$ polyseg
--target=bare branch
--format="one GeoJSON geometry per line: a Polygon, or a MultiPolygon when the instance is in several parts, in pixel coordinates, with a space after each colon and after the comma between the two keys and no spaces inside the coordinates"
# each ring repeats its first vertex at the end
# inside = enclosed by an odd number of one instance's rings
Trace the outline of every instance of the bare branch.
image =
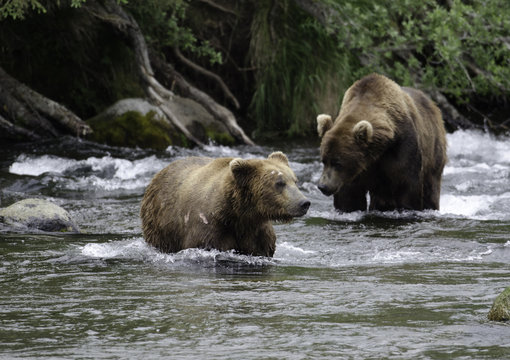
{"type": "Polygon", "coordinates": [[[468,68],[472,71],[477,75],[483,77],[487,79],[491,82],[496,85],[497,88],[503,92],[509,93],[510,89],[506,87],[502,84],[502,83],[495,80],[493,75],[490,72],[483,70],[477,66],[474,62],[468,61],[467,64],[468,68]]]}
{"type": "Polygon", "coordinates": [[[237,16],[238,14],[232,10],[214,2],[215,1],[209,0],[198,0],[201,2],[210,6],[223,12],[232,14],[237,16]]]}
{"type": "Polygon", "coordinates": [[[155,54],[151,52],[150,55],[151,60],[155,67],[157,69],[167,78],[168,82],[176,85],[183,96],[186,96],[196,101],[212,114],[215,119],[223,123],[229,131],[233,137],[246,144],[254,145],[253,141],[249,138],[239,126],[233,114],[226,108],[214,101],[210,96],[189,84],[180,73],[175,70],[171,65],[155,54]]]}
{"type": "Polygon", "coordinates": [[[234,105],[238,110],[240,107],[239,102],[221,78],[216,74],[201,67],[188,59],[182,54],[178,48],[173,48],[174,52],[178,59],[186,65],[205,76],[210,78],[217,82],[220,87],[227,97],[234,105]]]}

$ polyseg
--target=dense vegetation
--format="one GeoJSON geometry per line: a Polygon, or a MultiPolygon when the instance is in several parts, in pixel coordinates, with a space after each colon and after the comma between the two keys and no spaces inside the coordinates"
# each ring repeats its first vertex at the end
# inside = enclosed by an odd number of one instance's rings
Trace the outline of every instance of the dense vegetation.
{"type": "MultiPolygon", "coordinates": [[[[245,0],[237,1],[215,0],[122,0],[115,3],[136,20],[145,38],[156,77],[165,87],[179,93],[183,86],[174,88],[175,79],[181,76],[233,113],[242,127],[256,138],[280,136],[314,136],[316,114],[320,112],[336,113],[344,91],[360,76],[374,71],[387,75],[403,85],[419,87],[428,93],[440,106],[450,129],[475,123],[489,125],[496,131],[507,131],[504,114],[510,94],[510,3],[506,0],[377,0],[245,0]]],[[[135,50],[123,31],[112,31],[112,21],[97,12],[100,0],[2,0],[0,4],[0,66],[6,73],[51,99],[63,104],[83,119],[92,117],[116,100],[126,97],[144,96],[144,83],[140,78],[135,50]]],[[[9,120],[8,114],[0,108],[0,117],[9,120]]]]}

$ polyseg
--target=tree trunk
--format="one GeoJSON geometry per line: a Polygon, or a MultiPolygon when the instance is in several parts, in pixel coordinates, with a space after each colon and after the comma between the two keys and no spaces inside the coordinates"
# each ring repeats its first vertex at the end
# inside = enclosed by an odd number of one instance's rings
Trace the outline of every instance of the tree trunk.
{"type": "Polygon", "coordinates": [[[15,135],[32,140],[43,137],[57,137],[63,134],[70,134],[78,137],[87,135],[92,132],[91,128],[76,115],[64,106],[42,95],[16,80],[8,74],[0,66],[0,111],[3,115],[0,121],[0,127],[6,131],[9,135],[15,135]]]}
{"type": "Polygon", "coordinates": [[[5,135],[10,138],[20,138],[30,140],[38,140],[42,137],[31,131],[25,129],[25,128],[14,125],[9,121],[0,115],[0,128],[5,135]]]}

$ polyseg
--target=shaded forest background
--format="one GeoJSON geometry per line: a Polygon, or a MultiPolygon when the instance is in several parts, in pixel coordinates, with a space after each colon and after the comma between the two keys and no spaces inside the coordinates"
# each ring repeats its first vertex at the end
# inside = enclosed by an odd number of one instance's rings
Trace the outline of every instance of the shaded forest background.
{"type": "Polygon", "coordinates": [[[199,143],[192,130],[183,126],[165,99],[174,94],[196,100],[210,113],[225,124],[236,142],[245,143],[267,139],[316,136],[316,115],[322,112],[337,114],[344,91],[358,78],[374,71],[386,75],[402,85],[421,88],[440,106],[448,129],[479,127],[498,133],[508,132],[510,122],[510,2],[506,0],[380,0],[238,0],[119,0],[1,0],[0,7],[0,125],[4,137],[25,141],[64,135],[89,136],[94,131],[86,120],[93,118],[118,100],[128,98],[145,98],[160,107],[171,128],[187,139],[186,144],[199,143]]]}

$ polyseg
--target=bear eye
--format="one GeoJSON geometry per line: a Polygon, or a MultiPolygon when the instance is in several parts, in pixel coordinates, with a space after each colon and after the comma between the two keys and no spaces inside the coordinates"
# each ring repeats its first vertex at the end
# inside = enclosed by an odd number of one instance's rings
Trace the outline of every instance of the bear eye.
{"type": "Polygon", "coordinates": [[[338,170],[342,169],[343,167],[343,165],[338,161],[333,161],[332,163],[331,161],[331,166],[337,169],[338,170]]]}
{"type": "Polygon", "coordinates": [[[285,187],[286,186],[286,182],[283,180],[277,180],[276,185],[277,188],[281,189],[285,187]]]}

